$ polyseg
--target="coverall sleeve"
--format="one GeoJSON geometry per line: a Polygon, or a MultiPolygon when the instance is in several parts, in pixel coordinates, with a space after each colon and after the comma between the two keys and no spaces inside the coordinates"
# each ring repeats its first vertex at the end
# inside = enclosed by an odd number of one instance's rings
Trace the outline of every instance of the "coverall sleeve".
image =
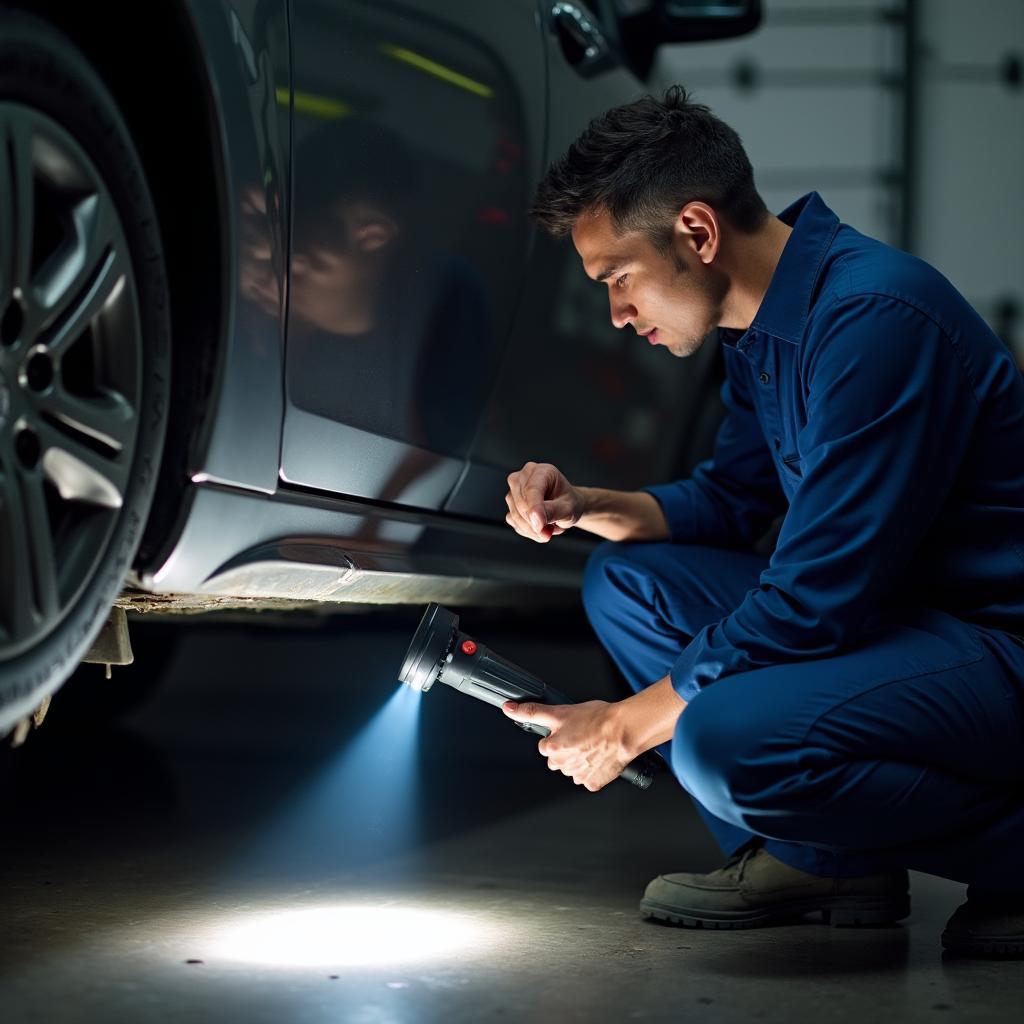
{"type": "Polygon", "coordinates": [[[703,687],[728,675],[770,665],[828,656],[855,638],[866,619],[900,578],[949,494],[969,445],[978,405],[952,340],[932,319],[912,306],[887,296],[864,296],[841,300],[831,309],[824,327],[805,337],[806,348],[801,352],[807,420],[796,441],[803,468],[769,566],[733,613],[697,634],[670,670],[674,689],[688,701],[703,687]]]}
{"type": "Polygon", "coordinates": [[[751,371],[743,356],[729,349],[722,349],[726,360],[727,376],[721,392],[727,413],[718,431],[712,458],[699,464],[689,478],[643,488],[658,501],[666,518],[672,543],[699,543],[729,548],[751,548],[786,507],[786,501],[748,390],[751,371]]]}

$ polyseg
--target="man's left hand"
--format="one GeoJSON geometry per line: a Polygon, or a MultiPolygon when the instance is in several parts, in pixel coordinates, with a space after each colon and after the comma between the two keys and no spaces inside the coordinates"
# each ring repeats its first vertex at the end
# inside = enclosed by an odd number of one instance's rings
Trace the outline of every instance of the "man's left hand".
{"type": "Polygon", "coordinates": [[[550,730],[550,735],[541,739],[537,747],[552,771],[559,771],[594,793],[618,777],[634,755],[628,749],[616,709],[618,705],[602,701],[590,701],[581,704],[563,705],[506,702],[502,707],[503,712],[512,719],[546,727],[550,730]]]}
{"type": "Polygon", "coordinates": [[[595,793],[620,775],[625,766],[645,751],[672,739],[679,719],[688,704],[674,690],[670,674],[619,702],[593,701],[571,705],[506,702],[501,709],[512,719],[546,727],[551,733],[539,742],[540,753],[548,758],[548,767],[573,778],[574,782],[595,793]]]}

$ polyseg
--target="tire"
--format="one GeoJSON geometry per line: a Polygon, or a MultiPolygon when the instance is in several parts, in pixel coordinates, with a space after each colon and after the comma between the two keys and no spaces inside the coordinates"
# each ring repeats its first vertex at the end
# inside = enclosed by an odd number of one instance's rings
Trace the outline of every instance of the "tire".
{"type": "Polygon", "coordinates": [[[140,160],[124,121],[103,82],[71,40],[35,16],[0,6],[0,736],[27,715],[74,671],[103,624],[135,556],[149,512],[160,463],[169,405],[171,343],[170,296],[157,216],[140,160]]]}

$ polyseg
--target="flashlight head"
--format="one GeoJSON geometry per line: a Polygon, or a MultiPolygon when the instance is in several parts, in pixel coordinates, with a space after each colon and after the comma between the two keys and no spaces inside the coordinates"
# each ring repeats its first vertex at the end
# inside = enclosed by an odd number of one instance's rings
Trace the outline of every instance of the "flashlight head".
{"type": "Polygon", "coordinates": [[[438,677],[458,628],[459,617],[435,603],[431,603],[426,610],[407,650],[399,676],[400,681],[421,692],[428,691],[438,677]]]}

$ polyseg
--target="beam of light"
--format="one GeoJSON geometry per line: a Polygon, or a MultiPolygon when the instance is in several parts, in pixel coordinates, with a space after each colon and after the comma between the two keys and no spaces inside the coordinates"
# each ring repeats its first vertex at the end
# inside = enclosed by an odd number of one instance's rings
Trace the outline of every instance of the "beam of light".
{"type": "Polygon", "coordinates": [[[404,685],[399,685],[388,701],[356,735],[341,745],[338,754],[311,786],[253,842],[243,863],[234,868],[273,874],[291,871],[316,872],[371,863],[409,850],[418,838],[419,788],[418,769],[420,709],[423,695],[404,685]]]}
{"type": "Polygon", "coordinates": [[[497,926],[485,924],[469,915],[442,911],[391,906],[356,905],[312,908],[253,915],[214,933],[209,955],[237,961],[291,967],[341,967],[394,966],[440,960],[469,951],[480,952],[485,946],[498,944],[497,926]]]}
{"type": "Polygon", "coordinates": [[[403,47],[385,43],[380,45],[379,50],[386,55],[432,76],[484,98],[493,98],[494,92],[490,87],[422,55],[403,47]]]}

